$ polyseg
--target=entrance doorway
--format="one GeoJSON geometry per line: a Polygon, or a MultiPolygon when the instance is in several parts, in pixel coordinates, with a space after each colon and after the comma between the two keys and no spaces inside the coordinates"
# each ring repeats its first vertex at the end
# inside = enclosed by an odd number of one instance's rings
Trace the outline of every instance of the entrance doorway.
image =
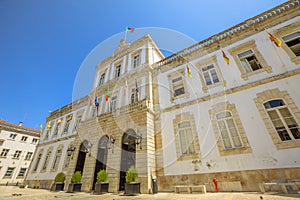
{"type": "Polygon", "coordinates": [[[106,170],[107,157],[108,149],[108,144],[109,140],[108,136],[105,135],[99,140],[96,161],[94,173],[94,177],[92,190],[94,190],[97,179],[97,173],[101,170],[103,169],[106,170]]]}
{"type": "Polygon", "coordinates": [[[80,171],[82,175],[83,172],[86,156],[88,150],[87,149],[85,145],[83,145],[87,142],[86,140],[82,143],[81,144],[79,150],[77,161],[75,169],[75,173],[76,171],[80,171]]]}
{"type": "Polygon", "coordinates": [[[137,136],[136,132],[132,129],[129,129],[129,130],[125,132],[122,138],[122,148],[121,159],[120,174],[119,191],[123,191],[125,189],[126,177],[126,173],[130,167],[131,166],[135,166],[136,164],[136,144],[137,136]]]}

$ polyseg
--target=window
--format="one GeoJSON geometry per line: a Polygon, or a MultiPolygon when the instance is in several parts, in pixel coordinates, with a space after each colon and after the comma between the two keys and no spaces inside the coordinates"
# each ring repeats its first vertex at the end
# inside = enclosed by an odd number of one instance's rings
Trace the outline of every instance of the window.
{"type": "Polygon", "coordinates": [[[120,77],[121,67],[121,65],[119,65],[115,67],[115,78],[116,78],[120,77]]]}
{"type": "Polygon", "coordinates": [[[223,144],[225,149],[240,148],[243,146],[237,129],[231,113],[227,111],[217,114],[216,117],[218,126],[221,136],[223,144]]]}
{"type": "Polygon", "coordinates": [[[39,139],[33,138],[31,143],[35,144],[39,141],[37,140],[39,139]]]}
{"type": "Polygon", "coordinates": [[[184,97],[188,97],[189,95],[187,88],[186,79],[185,80],[186,69],[185,67],[172,73],[168,75],[169,86],[170,88],[170,101],[173,102],[176,100],[179,100],[184,97]]]}
{"type": "Polygon", "coordinates": [[[185,90],[182,78],[182,76],[172,79],[173,92],[174,97],[177,97],[181,95],[185,94],[185,90]]]}
{"type": "Polygon", "coordinates": [[[140,55],[138,54],[139,55],[135,55],[133,58],[133,68],[135,68],[140,65],[140,55]]]}
{"type": "Polygon", "coordinates": [[[78,130],[77,129],[81,121],[82,116],[80,115],[79,115],[76,120],[75,127],[74,125],[74,130],[78,130]]]}
{"type": "Polygon", "coordinates": [[[189,121],[185,121],[178,124],[178,135],[180,143],[181,154],[186,155],[190,154],[194,154],[195,152],[194,139],[193,137],[191,128],[190,123],[189,121]]]}
{"type": "Polygon", "coordinates": [[[37,169],[39,165],[40,161],[42,157],[43,152],[40,152],[37,158],[35,165],[33,169],[33,171],[37,171],[37,169]]]}
{"type": "Polygon", "coordinates": [[[250,72],[257,70],[262,68],[262,67],[258,61],[253,51],[252,50],[248,50],[248,51],[238,54],[238,56],[242,65],[244,69],[247,73],[250,72]]]}
{"type": "Polygon", "coordinates": [[[9,138],[13,140],[16,138],[17,134],[10,134],[9,138]]]}
{"type": "Polygon", "coordinates": [[[300,31],[296,31],[298,32],[295,32],[289,35],[282,37],[283,40],[290,49],[295,55],[295,56],[299,56],[300,54],[300,31]]]}
{"type": "Polygon", "coordinates": [[[50,151],[49,150],[45,158],[45,159],[42,169],[42,170],[46,170],[47,166],[49,162],[50,158],[52,152],[50,151]]]}
{"type": "Polygon", "coordinates": [[[17,150],[16,149],[14,156],[13,154],[13,158],[18,159],[20,156],[22,152],[23,151],[17,150]]]}
{"type": "Polygon", "coordinates": [[[52,129],[53,122],[48,122],[46,130],[47,130],[45,136],[45,138],[48,138],[51,132],[51,127],[52,129]]]}
{"type": "Polygon", "coordinates": [[[13,167],[8,167],[6,172],[4,176],[5,176],[5,178],[13,177],[12,176],[13,172],[15,168],[13,167]]]}
{"type": "Polygon", "coordinates": [[[254,101],[259,112],[262,120],[265,125],[267,131],[277,150],[295,148],[300,148],[299,127],[300,111],[298,107],[294,101],[286,90],[279,90],[278,88],[274,88],[276,89],[266,90],[255,95],[257,96],[254,101]]]}
{"type": "Polygon", "coordinates": [[[4,142],[5,141],[0,139],[0,146],[2,146],[4,142]]]}
{"type": "Polygon", "coordinates": [[[213,64],[210,65],[206,67],[203,67],[202,70],[206,85],[209,86],[207,85],[212,85],[212,84],[220,82],[220,80],[219,79],[216,71],[213,64]]]}
{"type": "Polygon", "coordinates": [[[235,155],[253,153],[250,145],[245,131],[241,120],[238,113],[236,106],[227,101],[228,102],[220,102],[211,106],[211,108],[209,111],[210,118],[213,131],[215,133],[215,137],[217,144],[216,143],[220,156],[230,156],[235,155]]]}
{"type": "Polygon", "coordinates": [[[26,140],[27,142],[28,137],[24,136],[22,136],[21,141],[25,142],[26,140]]]}
{"type": "Polygon", "coordinates": [[[112,111],[116,110],[117,98],[117,96],[115,96],[111,98],[110,105],[110,111],[112,111]]]}
{"type": "Polygon", "coordinates": [[[133,88],[131,91],[130,102],[133,103],[138,101],[138,93],[136,89],[137,88],[133,88]]]}
{"type": "Polygon", "coordinates": [[[241,77],[245,80],[249,80],[249,76],[252,76],[263,72],[272,73],[272,69],[267,63],[261,54],[256,45],[254,40],[250,41],[228,50],[228,51],[233,57],[241,73],[241,77]]]}
{"type": "Polygon", "coordinates": [[[225,87],[226,85],[226,81],[225,81],[219,68],[217,57],[218,56],[214,55],[195,64],[197,67],[199,72],[199,76],[201,83],[203,92],[205,93],[209,91],[207,90],[216,87],[221,86],[225,87]]]}
{"type": "Polygon", "coordinates": [[[105,73],[104,73],[102,74],[101,75],[99,81],[98,87],[99,86],[103,85],[105,78],[105,73]]]}
{"type": "Polygon", "coordinates": [[[19,172],[18,177],[24,177],[25,173],[27,169],[28,168],[21,168],[19,172]]]}
{"type": "Polygon", "coordinates": [[[7,155],[9,151],[9,149],[2,149],[2,153],[1,151],[0,157],[7,157],[7,155]]]}
{"type": "Polygon", "coordinates": [[[68,168],[69,166],[69,165],[71,158],[71,154],[68,154],[68,151],[66,155],[67,155],[64,166],[64,168],[68,168]]]}
{"type": "Polygon", "coordinates": [[[67,117],[64,129],[64,131],[62,132],[67,133],[69,129],[69,128],[72,118],[73,115],[71,114],[72,115],[68,115],[68,117],[67,117]]]}
{"type": "Polygon", "coordinates": [[[60,149],[58,149],[55,156],[53,164],[52,169],[57,169],[58,165],[59,164],[62,152],[62,150],[60,149]]]}
{"type": "Polygon", "coordinates": [[[33,154],[33,152],[27,152],[26,157],[25,155],[25,160],[30,160],[33,154]]]}
{"type": "Polygon", "coordinates": [[[54,135],[57,135],[59,131],[61,124],[62,120],[60,119],[59,118],[56,122],[56,127],[54,133],[54,135]]]}
{"type": "Polygon", "coordinates": [[[300,139],[300,135],[299,126],[296,122],[294,118],[287,107],[282,99],[278,99],[276,100],[272,100],[265,103],[264,102],[264,106],[270,119],[271,120],[273,125],[281,140],[282,141],[295,140],[300,139]]]}

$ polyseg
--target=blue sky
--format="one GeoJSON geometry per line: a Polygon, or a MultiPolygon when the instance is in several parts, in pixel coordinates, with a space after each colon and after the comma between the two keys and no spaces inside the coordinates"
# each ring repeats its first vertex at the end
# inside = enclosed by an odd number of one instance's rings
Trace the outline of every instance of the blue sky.
{"type": "Polygon", "coordinates": [[[179,0],[153,0],[149,1],[135,0],[112,0],[108,1],[92,0],[0,0],[0,114],[0,119],[13,123],[23,121],[25,126],[38,129],[40,123],[44,124],[49,111],[53,111],[71,102],[74,83],[77,73],[84,60],[97,45],[114,35],[125,31],[127,25],[141,30],[146,27],[158,27],[175,30],[192,38],[196,41],[200,41],[278,5],[286,1],[276,0],[254,0],[250,1],[234,0],[218,0],[212,1],[190,0],[185,1],[179,0]]]}

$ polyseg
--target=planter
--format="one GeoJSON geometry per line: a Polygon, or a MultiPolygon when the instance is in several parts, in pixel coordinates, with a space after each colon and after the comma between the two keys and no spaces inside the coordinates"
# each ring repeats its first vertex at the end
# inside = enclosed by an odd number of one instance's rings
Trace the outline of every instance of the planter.
{"type": "Polygon", "coordinates": [[[101,194],[108,193],[109,183],[96,183],[95,186],[94,194],[101,194]]]}
{"type": "Polygon", "coordinates": [[[127,195],[135,195],[140,194],[140,183],[125,183],[125,189],[124,194],[127,195]]]}
{"type": "Polygon", "coordinates": [[[56,183],[55,186],[55,191],[63,191],[64,189],[64,183],[56,183]]]}
{"type": "Polygon", "coordinates": [[[54,183],[51,187],[51,189],[49,190],[54,191],[63,191],[64,189],[64,183],[54,183]]]}
{"type": "Polygon", "coordinates": [[[81,190],[81,186],[82,184],[81,183],[77,184],[71,183],[68,185],[68,189],[67,192],[69,193],[76,192],[80,192],[81,190]]]}

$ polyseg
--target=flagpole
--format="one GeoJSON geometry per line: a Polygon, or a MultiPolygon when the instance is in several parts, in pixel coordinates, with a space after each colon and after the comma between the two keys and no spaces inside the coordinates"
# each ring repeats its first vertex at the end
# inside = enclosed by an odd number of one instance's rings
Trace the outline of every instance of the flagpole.
{"type": "Polygon", "coordinates": [[[126,27],[124,39],[125,43],[126,42],[127,30],[127,25],[126,27]]]}

